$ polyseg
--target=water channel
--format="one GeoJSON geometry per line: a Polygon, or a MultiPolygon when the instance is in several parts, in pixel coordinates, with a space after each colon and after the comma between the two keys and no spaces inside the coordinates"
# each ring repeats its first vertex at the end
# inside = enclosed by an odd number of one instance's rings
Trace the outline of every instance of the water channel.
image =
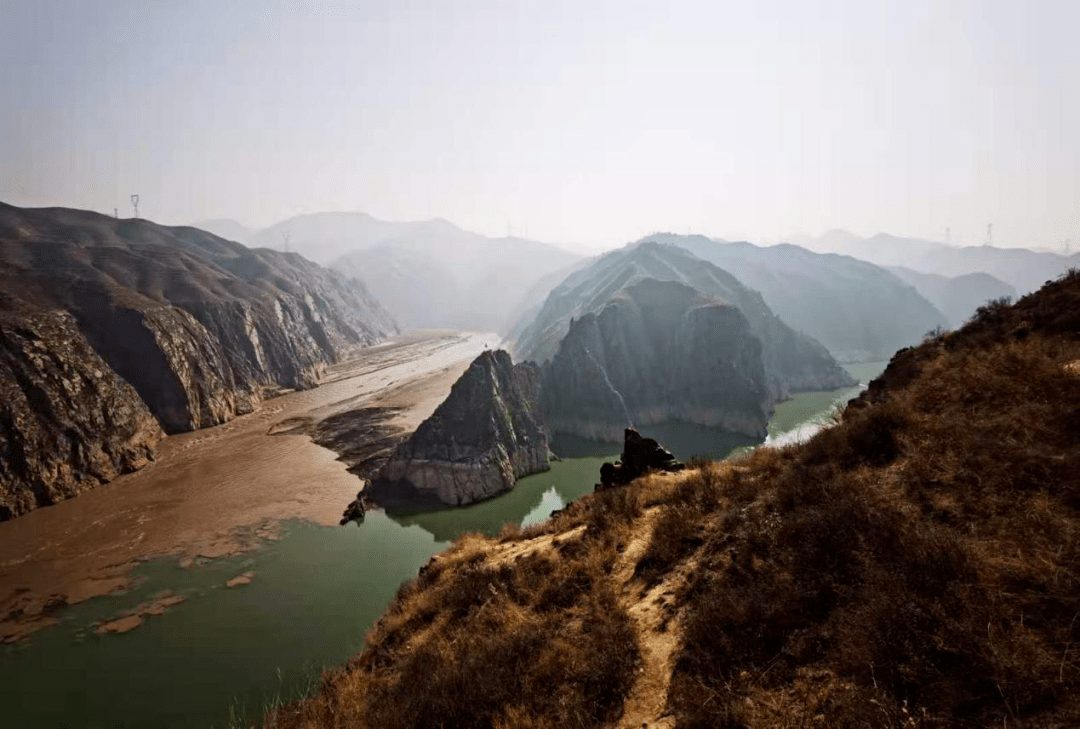
{"type": "MultiPolygon", "coordinates": [[[[602,462],[617,456],[620,447],[564,438],[553,446],[562,459],[548,472],[522,479],[510,493],[482,503],[458,509],[393,517],[372,512],[359,524],[331,528],[300,520],[289,521],[256,551],[181,567],[175,558],[152,559],[137,567],[135,587],[125,593],[92,599],[58,611],[59,625],[37,632],[28,641],[0,649],[0,683],[6,725],[22,727],[243,727],[260,717],[271,702],[292,699],[314,688],[322,667],[340,664],[362,648],[364,633],[391,600],[399,584],[458,535],[473,530],[495,535],[505,522],[532,523],[593,489],[602,462]],[[159,615],[148,614],[140,627],[122,634],[97,635],[93,628],[154,599],[165,585],[185,600],[159,615]],[[227,586],[229,580],[252,571],[251,583],[227,586]]],[[[778,405],[766,441],[780,443],[807,436],[860,388],[821,393],[804,393],[778,405]]],[[[684,459],[694,456],[721,458],[752,445],[749,440],[679,423],[641,429],[684,459]]],[[[864,383],[883,370],[885,362],[848,365],[853,375],[864,383]]]]}

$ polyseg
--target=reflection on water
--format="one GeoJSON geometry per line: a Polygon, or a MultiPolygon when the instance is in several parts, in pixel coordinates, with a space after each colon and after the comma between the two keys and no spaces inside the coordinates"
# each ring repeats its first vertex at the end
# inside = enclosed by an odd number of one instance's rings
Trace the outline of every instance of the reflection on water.
{"type": "MultiPolygon", "coordinates": [[[[23,727],[221,727],[255,720],[275,698],[288,699],[310,691],[321,667],[341,664],[362,647],[363,635],[393,597],[401,581],[414,575],[421,564],[462,533],[476,531],[495,536],[505,522],[532,524],[593,489],[603,461],[617,459],[621,444],[601,444],[581,439],[559,438],[552,447],[564,459],[553,463],[550,471],[522,479],[511,492],[469,507],[391,517],[371,511],[361,524],[329,528],[298,521],[283,526],[280,540],[249,554],[207,562],[184,571],[173,558],[148,561],[137,571],[143,582],[124,595],[99,598],[59,611],[60,626],[37,633],[29,644],[0,649],[0,684],[5,692],[4,725],[23,727]],[[145,602],[166,587],[188,598],[127,634],[96,636],[91,627],[145,602]],[[250,585],[227,589],[226,581],[248,570],[257,573],[250,585]]],[[[657,439],[683,461],[697,455],[720,458],[754,443],[746,437],[682,423],[641,428],[644,435],[657,439]]],[[[770,430],[770,441],[801,428],[859,389],[826,393],[804,393],[779,406],[770,430]]],[[[848,368],[865,383],[884,368],[882,363],[848,368]]]]}

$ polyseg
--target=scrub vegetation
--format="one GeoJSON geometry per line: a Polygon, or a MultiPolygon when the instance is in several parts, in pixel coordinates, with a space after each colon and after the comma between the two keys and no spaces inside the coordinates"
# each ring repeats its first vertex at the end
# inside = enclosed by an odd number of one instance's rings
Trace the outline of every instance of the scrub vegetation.
{"type": "Polygon", "coordinates": [[[680,474],[647,476],[626,487],[585,496],[542,524],[524,529],[509,527],[496,539],[467,535],[410,581],[369,634],[365,649],[348,666],[328,673],[314,696],[268,714],[267,727],[544,727],[548,726],[857,727],[1080,726],[1080,273],[1073,272],[1015,303],[991,301],[956,333],[935,332],[919,347],[898,352],[883,375],[844,410],[837,423],[801,445],[759,449],[738,462],[696,463],[680,474]]]}

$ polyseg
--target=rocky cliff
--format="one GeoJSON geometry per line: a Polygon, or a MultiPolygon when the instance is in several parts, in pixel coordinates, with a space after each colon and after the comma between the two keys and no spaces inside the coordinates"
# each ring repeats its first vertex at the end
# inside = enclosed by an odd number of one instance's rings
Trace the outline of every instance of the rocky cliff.
{"type": "Polygon", "coordinates": [[[548,437],[539,405],[539,369],[530,363],[514,365],[506,351],[483,352],[454,385],[449,396],[408,440],[399,445],[390,459],[366,490],[372,500],[390,507],[401,504],[463,505],[509,490],[519,477],[549,469],[548,437]]]}
{"type": "Polygon", "coordinates": [[[5,472],[0,499],[11,505],[7,517],[76,492],[149,459],[159,428],[145,425],[148,414],[170,433],[215,425],[253,409],[268,394],[314,385],[322,369],[354,347],[373,343],[396,331],[396,323],[358,281],[320,267],[295,254],[250,249],[194,228],[161,226],[145,220],[115,219],[90,212],[67,209],[22,209],[0,204],[0,314],[4,322],[0,387],[13,394],[0,405],[4,458],[15,466],[5,472]],[[89,379],[72,373],[100,372],[89,379]]]}
{"type": "Polygon", "coordinates": [[[762,348],[741,311],[729,304],[702,295],[691,287],[677,282],[643,279],[625,289],[597,314],[589,313],[572,322],[553,359],[544,366],[543,409],[551,431],[613,442],[621,441],[625,427],[677,420],[722,428],[763,438],[773,403],[762,359],[762,348]]]}
{"type": "Polygon", "coordinates": [[[153,446],[162,434],[160,426],[131,386],[115,373],[87,343],[71,314],[56,311],[15,317],[6,311],[0,317],[0,520],[12,518],[39,506],[49,505],[111,479],[121,473],[137,469],[153,458],[153,446]]]}
{"type": "Polygon", "coordinates": [[[599,313],[613,298],[637,282],[647,278],[682,283],[709,297],[733,305],[744,315],[752,333],[760,342],[767,387],[774,400],[786,399],[792,392],[831,389],[853,385],[854,381],[819,341],[793,329],[773,312],[759,293],[749,288],[729,273],[679,247],[653,242],[645,242],[606,254],[588,266],[573,273],[552,290],[532,322],[521,330],[513,349],[515,359],[545,362],[554,356],[572,321],[589,313],[599,313]]]}

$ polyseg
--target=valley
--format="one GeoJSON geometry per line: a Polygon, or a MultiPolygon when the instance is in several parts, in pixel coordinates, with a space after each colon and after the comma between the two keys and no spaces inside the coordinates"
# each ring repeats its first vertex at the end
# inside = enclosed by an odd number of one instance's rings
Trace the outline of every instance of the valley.
{"type": "MultiPolygon", "coordinates": [[[[253,722],[278,700],[293,700],[310,693],[322,668],[338,665],[363,647],[363,635],[393,597],[400,583],[463,533],[477,531],[494,537],[506,523],[526,525],[538,522],[592,490],[602,463],[618,456],[619,446],[566,437],[552,443],[563,459],[552,463],[550,471],[521,479],[512,490],[473,505],[434,511],[390,514],[371,510],[360,523],[336,526],[342,510],[361,483],[331,451],[314,444],[307,435],[271,435],[279,424],[301,419],[317,421],[362,406],[395,408],[391,425],[410,431],[434,410],[473,358],[494,336],[426,331],[363,350],[360,356],[329,369],[320,387],[269,400],[257,411],[218,427],[164,438],[156,464],[75,498],[0,525],[0,584],[14,588],[4,598],[4,636],[22,641],[0,648],[0,677],[19,699],[11,715],[28,727],[80,721],[86,726],[111,726],[122,718],[127,726],[227,727],[253,722]],[[46,699],[58,680],[82,686],[77,699],[52,704],[46,699]],[[136,625],[118,636],[105,631],[136,625]],[[226,584],[249,574],[251,583],[226,584]],[[145,666],[133,676],[128,666],[145,666]]],[[[678,457],[723,457],[755,440],[700,426],[671,422],[641,429],[671,447],[678,457]]],[[[769,437],[812,424],[860,390],[802,393],[778,406],[769,437]]],[[[880,363],[849,370],[865,382],[885,366],[880,363]]]]}

